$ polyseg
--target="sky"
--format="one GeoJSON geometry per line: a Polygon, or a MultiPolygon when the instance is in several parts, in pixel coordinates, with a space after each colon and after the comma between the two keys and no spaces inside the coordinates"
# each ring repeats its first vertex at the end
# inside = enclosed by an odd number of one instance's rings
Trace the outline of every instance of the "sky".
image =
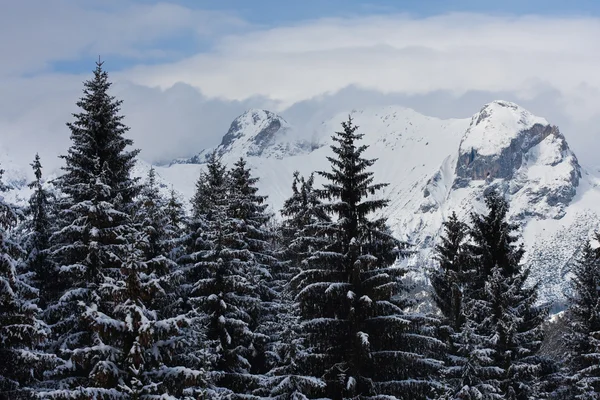
{"type": "Polygon", "coordinates": [[[515,102],[559,126],[582,163],[595,167],[600,141],[600,2],[593,0],[566,1],[550,0],[506,0],[501,2],[422,0],[306,0],[298,3],[269,0],[163,0],[0,0],[0,149],[22,164],[38,151],[47,166],[56,168],[69,145],[69,131],[64,124],[72,119],[84,80],[90,78],[96,60],[101,57],[113,83],[113,94],[124,101],[123,110],[131,135],[145,160],[158,163],[192,155],[219,142],[233,119],[248,108],[265,108],[279,113],[300,130],[309,131],[312,125],[340,111],[391,105],[409,107],[430,116],[466,118],[477,112],[486,102],[501,99],[515,102]]]}

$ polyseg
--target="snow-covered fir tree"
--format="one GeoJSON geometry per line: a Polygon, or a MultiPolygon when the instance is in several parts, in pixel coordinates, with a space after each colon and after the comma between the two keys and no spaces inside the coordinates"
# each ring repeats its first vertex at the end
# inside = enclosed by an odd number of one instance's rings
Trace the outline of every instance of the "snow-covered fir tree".
{"type": "Polygon", "coordinates": [[[572,282],[573,290],[566,316],[568,329],[564,339],[568,349],[568,356],[567,365],[572,383],[572,398],[589,400],[594,399],[600,399],[600,260],[596,251],[589,242],[585,247],[579,260],[572,268],[573,277],[572,282]]]}
{"type": "Polygon", "coordinates": [[[3,199],[2,192],[7,190],[2,181],[3,170],[0,170],[0,398],[13,399],[29,398],[31,394],[29,387],[41,379],[44,369],[48,368],[48,357],[35,349],[47,337],[47,327],[39,318],[40,310],[37,304],[38,298],[38,290],[29,283],[28,275],[29,271],[21,265],[18,260],[24,255],[22,249],[10,234],[18,222],[18,210],[3,199]]]}
{"type": "Polygon", "coordinates": [[[143,258],[148,265],[150,270],[162,276],[170,276],[175,271],[177,264],[170,256],[176,244],[175,242],[177,238],[173,237],[174,231],[178,228],[172,226],[172,222],[171,210],[169,204],[170,200],[166,199],[161,195],[156,179],[156,172],[154,168],[151,168],[143,185],[139,196],[136,201],[136,206],[134,216],[137,230],[142,233],[144,238],[143,258]]]}
{"type": "Polygon", "coordinates": [[[110,83],[100,61],[98,62],[92,79],[84,83],[83,97],[77,102],[80,112],[74,114],[75,121],[67,124],[71,132],[71,146],[65,156],[64,174],[55,181],[63,196],[59,203],[58,228],[52,238],[52,257],[60,272],[58,277],[64,292],[49,308],[47,313],[53,329],[53,349],[65,364],[54,372],[55,385],[59,390],[46,394],[55,398],[89,397],[94,398],[122,398],[118,387],[124,372],[118,363],[122,355],[122,326],[114,323],[114,314],[120,300],[112,292],[117,291],[122,280],[122,269],[127,256],[127,237],[133,234],[134,227],[130,217],[134,198],[139,193],[139,185],[130,175],[138,150],[127,150],[133,142],[124,136],[128,129],[123,123],[123,116],[119,114],[121,102],[109,94],[110,83]]]}
{"type": "Polygon", "coordinates": [[[256,331],[261,313],[264,293],[260,290],[266,288],[262,284],[268,273],[265,262],[271,259],[263,247],[266,243],[262,228],[267,218],[264,212],[264,197],[256,195],[255,179],[250,176],[244,162],[239,162],[229,173],[214,152],[208,160],[206,171],[201,174],[196,186],[196,193],[192,200],[192,214],[187,239],[187,253],[179,259],[186,277],[187,297],[186,302],[193,308],[206,316],[206,339],[205,346],[211,353],[211,370],[209,375],[214,396],[228,396],[249,395],[260,386],[259,377],[266,337],[256,331]]]}
{"type": "Polygon", "coordinates": [[[441,243],[435,247],[439,268],[431,273],[432,297],[444,317],[444,321],[450,330],[448,336],[453,332],[459,332],[464,320],[464,313],[462,301],[463,293],[469,284],[469,269],[467,262],[465,243],[467,239],[468,227],[464,222],[460,221],[454,212],[444,224],[444,234],[441,238],[441,243]]]}
{"type": "Polygon", "coordinates": [[[281,213],[284,218],[280,228],[283,252],[279,257],[283,262],[286,275],[295,275],[300,271],[302,262],[310,256],[313,251],[325,244],[325,239],[314,234],[322,224],[328,224],[331,220],[323,207],[323,203],[314,187],[314,172],[307,180],[296,171],[293,176],[292,195],[284,202],[281,213]]]}
{"type": "Polygon", "coordinates": [[[49,255],[50,239],[53,230],[54,220],[54,195],[44,186],[41,161],[37,153],[31,166],[32,166],[35,178],[28,186],[33,192],[29,200],[25,213],[26,221],[18,228],[21,232],[21,246],[26,254],[24,260],[25,266],[29,272],[31,284],[39,290],[39,307],[44,308],[50,299],[56,299],[58,294],[55,281],[56,275],[55,267],[49,255]]]}
{"type": "Polygon", "coordinates": [[[460,384],[461,366],[466,360],[459,355],[455,342],[460,339],[465,318],[464,302],[472,275],[468,261],[466,243],[468,236],[468,225],[458,219],[457,215],[453,212],[447,221],[443,222],[444,232],[441,238],[441,243],[435,247],[437,261],[439,265],[430,275],[432,290],[432,299],[440,311],[443,317],[439,330],[440,337],[446,344],[446,357],[444,357],[445,364],[442,374],[447,385],[452,388],[460,384]]]}
{"type": "Polygon", "coordinates": [[[469,246],[471,262],[476,271],[469,289],[469,297],[465,302],[465,327],[462,341],[458,344],[467,360],[462,372],[461,398],[508,399],[529,399],[536,396],[535,389],[541,361],[537,353],[542,341],[542,324],[547,313],[545,308],[537,306],[537,286],[526,286],[529,270],[520,265],[523,254],[522,247],[517,245],[519,238],[513,233],[519,228],[507,221],[508,203],[497,191],[493,190],[484,196],[489,213],[483,215],[473,214],[470,232],[471,242],[469,246]],[[465,397],[467,392],[472,397],[465,397]]]}
{"type": "Polygon", "coordinates": [[[277,301],[281,310],[278,314],[276,322],[279,334],[273,342],[271,350],[276,362],[270,374],[274,376],[271,394],[274,398],[291,399],[303,399],[310,394],[310,390],[316,383],[315,394],[325,388],[325,383],[314,378],[302,375],[302,368],[298,363],[300,359],[299,355],[306,350],[302,336],[298,304],[294,300],[296,292],[289,284],[290,280],[301,271],[304,260],[311,256],[314,251],[327,241],[314,235],[320,223],[327,223],[331,220],[324,210],[322,201],[318,196],[314,187],[314,172],[307,180],[296,171],[293,173],[292,194],[284,203],[280,212],[284,219],[278,229],[280,246],[277,256],[279,260],[278,268],[273,275],[278,294],[277,301]]]}
{"type": "Polygon", "coordinates": [[[314,386],[304,390],[313,397],[312,391],[318,391],[321,381],[326,382],[326,391],[320,394],[332,399],[395,396],[399,398],[424,399],[433,394],[433,390],[438,384],[433,379],[441,364],[428,356],[442,343],[430,336],[430,319],[422,315],[412,314],[405,310],[412,303],[401,295],[404,288],[400,278],[406,270],[395,264],[401,244],[391,236],[384,218],[373,218],[373,213],[385,207],[388,201],[374,197],[387,184],[375,183],[373,173],[367,170],[376,160],[362,158],[367,146],[357,144],[363,135],[356,132],[357,128],[350,119],[342,123],[343,130],[334,134],[333,156],[328,157],[332,170],[318,172],[327,181],[317,193],[325,201],[324,208],[333,220],[321,226],[314,234],[326,240],[326,244],[312,253],[306,260],[307,265],[293,280],[299,290],[298,299],[307,351],[302,357],[304,373],[313,378],[314,386]]]}

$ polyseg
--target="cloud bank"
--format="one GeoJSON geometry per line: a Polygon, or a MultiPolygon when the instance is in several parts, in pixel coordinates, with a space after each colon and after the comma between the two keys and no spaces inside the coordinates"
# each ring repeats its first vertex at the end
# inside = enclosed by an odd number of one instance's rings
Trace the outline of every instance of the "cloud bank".
{"type": "Polygon", "coordinates": [[[581,160],[593,164],[600,145],[600,73],[600,17],[499,16],[461,13],[420,18],[404,14],[320,19],[267,28],[255,26],[232,15],[192,9],[169,3],[149,4],[110,1],[94,8],[83,8],[79,2],[61,0],[55,8],[42,2],[34,14],[26,14],[27,0],[0,16],[0,51],[13,55],[0,69],[0,141],[20,154],[23,141],[43,148],[49,157],[66,150],[69,135],[63,123],[69,120],[86,75],[52,71],[52,63],[89,57],[90,72],[97,53],[107,54],[107,67],[115,82],[114,93],[125,101],[123,109],[134,139],[148,161],[158,162],[194,154],[204,147],[216,145],[234,117],[250,107],[261,107],[279,111],[293,124],[306,129],[334,112],[374,105],[404,105],[430,115],[444,117],[469,117],[485,103],[498,98],[514,101],[559,125],[581,160]],[[127,65],[112,73],[109,55],[130,60],[127,65]],[[181,50],[178,40],[197,45],[181,50]],[[39,30],[20,26],[24,18],[39,30]]]}

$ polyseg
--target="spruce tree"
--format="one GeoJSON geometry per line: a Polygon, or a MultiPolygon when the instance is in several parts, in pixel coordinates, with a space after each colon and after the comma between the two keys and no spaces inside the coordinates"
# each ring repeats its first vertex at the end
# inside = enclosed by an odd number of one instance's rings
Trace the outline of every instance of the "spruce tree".
{"type": "Polygon", "coordinates": [[[21,245],[26,254],[24,261],[27,269],[31,275],[31,284],[39,290],[39,305],[43,310],[50,299],[56,299],[58,293],[55,280],[56,276],[56,270],[49,254],[50,240],[54,223],[54,197],[50,191],[44,187],[42,176],[42,167],[39,155],[37,153],[31,165],[36,179],[27,186],[33,191],[25,211],[26,221],[22,226],[23,236],[21,245]]]}
{"type": "Polygon", "coordinates": [[[600,260],[596,251],[587,243],[578,262],[572,267],[573,279],[572,277],[573,294],[570,299],[569,307],[566,314],[568,330],[564,339],[568,349],[567,367],[571,376],[573,398],[580,399],[600,399],[600,260]]]}
{"type": "MultiPolygon", "coordinates": [[[[243,200],[240,189],[232,190],[232,178],[216,154],[209,156],[206,171],[201,174],[196,186],[196,193],[192,200],[192,214],[185,242],[187,250],[179,262],[185,274],[185,305],[205,317],[206,335],[204,347],[210,354],[210,378],[213,396],[227,396],[248,395],[260,385],[258,379],[251,374],[256,351],[255,345],[259,345],[263,337],[255,332],[257,314],[261,309],[261,300],[258,288],[260,271],[255,257],[260,238],[250,239],[256,228],[248,218],[255,212],[243,200]]],[[[252,188],[245,195],[256,196],[252,188]]]]}
{"type": "Polygon", "coordinates": [[[374,183],[373,173],[367,170],[376,160],[362,158],[367,146],[356,144],[364,136],[356,132],[357,128],[350,119],[342,124],[343,130],[334,134],[333,156],[327,158],[331,164],[331,171],[317,172],[327,181],[317,193],[325,201],[324,208],[333,221],[319,227],[315,234],[326,243],[306,259],[307,266],[293,279],[299,291],[297,296],[303,328],[303,334],[308,350],[301,361],[307,374],[313,377],[314,386],[305,391],[318,390],[320,381],[326,384],[325,396],[334,399],[359,397],[392,396],[415,399],[426,398],[437,384],[432,380],[440,364],[429,357],[432,348],[440,343],[428,335],[431,320],[421,315],[411,314],[405,310],[412,302],[402,295],[404,287],[400,279],[405,270],[395,264],[401,244],[391,236],[384,218],[372,218],[373,213],[384,208],[388,202],[374,197],[386,184],[374,183]]]}
{"type": "Polygon", "coordinates": [[[38,290],[29,284],[27,276],[28,270],[23,270],[18,260],[24,252],[11,235],[18,222],[18,210],[4,200],[1,193],[7,190],[2,181],[3,170],[0,170],[0,398],[14,399],[29,398],[30,394],[29,386],[34,384],[41,379],[43,370],[48,367],[48,357],[36,349],[47,335],[47,328],[39,318],[40,310],[37,305],[38,297],[38,290]]]}
{"type": "Polygon", "coordinates": [[[435,247],[436,259],[439,264],[438,268],[432,271],[430,276],[432,289],[432,297],[442,316],[442,321],[439,331],[440,337],[446,344],[445,366],[443,372],[446,384],[455,388],[460,382],[461,365],[466,361],[460,356],[456,343],[460,338],[465,320],[464,300],[468,299],[469,293],[467,292],[472,274],[469,268],[466,244],[468,237],[468,226],[463,222],[458,220],[457,214],[453,212],[448,220],[444,222],[444,234],[441,239],[441,243],[435,247]]]}
{"type": "Polygon", "coordinates": [[[453,212],[447,221],[443,224],[445,231],[440,244],[435,247],[437,261],[439,262],[439,268],[431,273],[431,283],[433,290],[433,299],[444,317],[445,322],[450,330],[449,335],[453,332],[459,332],[464,320],[464,313],[462,301],[464,292],[469,282],[469,272],[467,262],[465,243],[466,243],[468,226],[457,218],[456,213],[453,212]]]}
{"type": "Polygon", "coordinates": [[[119,114],[121,102],[109,94],[111,84],[101,62],[97,62],[93,79],[84,82],[83,97],[77,102],[80,112],[74,114],[74,121],[67,124],[71,132],[71,146],[66,155],[62,156],[65,161],[64,174],[57,179],[57,187],[63,193],[59,206],[58,228],[52,238],[52,258],[60,272],[58,278],[64,292],[49,308],[48,312],[53,330],[53,349],[65,364],[55,371],[56,386],[62,388],[48,395],[60,398],[84,397],[117,398],[121,396],[118,387],[124,373],[119,363],[122,353],[122,326],[115,322],[119,298],[117,294],[123,281],[122,269],[127,258],[127,238],[136,231],[131,218],[135,196],[139,193],[139,184],[130,176],[138,150],[127,150],[133,142],[124,135],[130,129],[123,124],[123,116],[119,114]]]}
{"type": "Polygon", "coordinates": [[[471,260],[476,272],[468,289],[469,297],[465,304],[465,328],[464,341],[459,344],[467,361],[463,368],[461,393],[479,393],[474,398],[528,399],[534,397],[537,378],[542,364],[538,352],[542,339],[542,324],[547,313],[545,308],[537,306],[537,285],[526,286],[529,270],[520,265],[524,249],[516,244],[519,239],[514,233],[519,227],[507,222],[508,202],[494,190],[484,196],[489,213],[485,215],[473,214],[470,235],[472,241],[469,247],[471,260]]]}

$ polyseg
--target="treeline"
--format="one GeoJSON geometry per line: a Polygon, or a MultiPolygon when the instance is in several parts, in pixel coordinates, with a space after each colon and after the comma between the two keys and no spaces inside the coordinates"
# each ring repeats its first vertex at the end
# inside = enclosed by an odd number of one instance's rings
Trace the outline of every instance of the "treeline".
{"type": "Polygon", "coordinates": [[[486,214],[472,214],[467,224],[453,214],[444,224],[444,235],[435,252],[438,268],[431,272],[431,299],[438,311],[421,314],[402,261],[412,252],[407,244],[395,239],[384,218],[373,217],[389,203],[378,195],[387,184],[378,183],[369,168],[377,161],[364,158],[365,147],[351,118],[334,135],[329,170],[316,172],[325,183],[315,188],[314,176],[293,175],[292,195],[284,204],[281,223],[275,223],[244,159],[228,167],[213,153],[199,177],[189,214],[173,190],[168,196],[161,195],[153,168],[143,182],[131,176],[137,154],[120,113],[121,102],[110,95],[108,76],[99,62],[92,79],[86,82],[73,122],[68,123],[72,143],[64,158],[63,175],[45,184],[38,155],[32,164],[36,179],[29,186],[34,191],[26,207],[18,208],[0,199],[0,399],[317,399],[600,399],[600,252],[588,243],[573,270],[573,295],[562,322],[555,356],[541,350],[548,324],[548,308],[537,304],[537,285],[530,285],[516,226],[507,221],[508,203],[491,187],[485,194],[486,214]]]}

